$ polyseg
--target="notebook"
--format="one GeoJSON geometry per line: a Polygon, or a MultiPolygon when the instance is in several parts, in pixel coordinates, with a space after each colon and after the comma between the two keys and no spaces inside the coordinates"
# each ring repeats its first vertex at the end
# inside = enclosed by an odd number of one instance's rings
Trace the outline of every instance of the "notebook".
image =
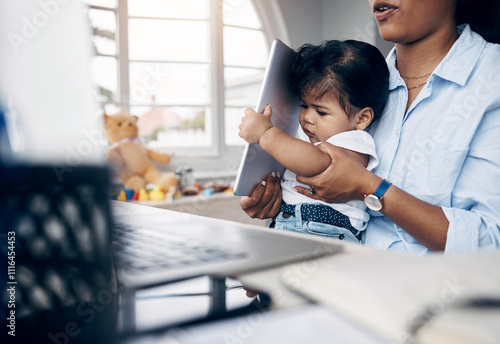
{"type": "MultiPolygon", "coordinates": [[[[470,253],[439,254],[423,256],[391,251],[369,250],[365,253],[347,253],[325,258],[319,261],[314,271],[306,271],[299,277],[292,280],[289,276],[297,276],[297,270],[301,267],[293,264],[283,269],[282,282],[288,287],[311,300],[327,306],[376,335],[385,338],[386,343],[421,342],[415,339],[418,333],[431,327],[434,333],[441,331],[450,337],[450,333],[461,333],[464,342],[469,342],[465,338],[473,333],[468,326],[467,318],[456,318],[450,327],[437,328],[436,320],[456,310],[483,305],[482,312],[496,310],[497,316],[500,303],[500,270],[498,264],[500,257],[500,250],[487,250],[470,253]]],[[[470,342],[484,342],[477,339],[470,342]]],[[[489,329],[486,322],[484,329],[489,329]]]]}
{"type": "MultiPolygon", "coordinates": [[[[276,39],[272,43],[269,59],[256,108],[255,111],[262,112],[267,104],[270,104],[272,108],[271,120],[274,126],[279,128],[291,136],[295,137],[299,126],[299,122],[298,118],[300,111],[298,97],[289,92],[288,72],[288,68],[296,52],[281,41],[276,39]]],[[[250,144],[246,143],[245,147],[233,190],[234,194],[240,196],[248,196],[256,185],[266,178],[272,172],[278,172],[283,175],[285,168],[277,161],[266,152],[257,144],[250,144]]]]}

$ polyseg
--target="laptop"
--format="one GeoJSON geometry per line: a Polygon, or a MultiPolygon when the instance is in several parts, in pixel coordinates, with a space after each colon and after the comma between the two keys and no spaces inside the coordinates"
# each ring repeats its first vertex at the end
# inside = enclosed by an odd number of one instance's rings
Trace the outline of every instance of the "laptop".
{"type": "MultiPolygon", "coordinates": [[[[341,246],[319,242],[305,236],[285,233],[281,231],[244,224],[163,210],[158,212],[141,214],[139,209],[139,214],[123,215],[115,215],[113,221],[112,238],[119,281],[127,288],[139,289],[207,274],[225,276],[235,276],[243,273],[296,261],[311,259],[338,252],[341,246]]],[[[113,207],[138,212],[134,209],[141,206],[116,201],[113,207]]]]}

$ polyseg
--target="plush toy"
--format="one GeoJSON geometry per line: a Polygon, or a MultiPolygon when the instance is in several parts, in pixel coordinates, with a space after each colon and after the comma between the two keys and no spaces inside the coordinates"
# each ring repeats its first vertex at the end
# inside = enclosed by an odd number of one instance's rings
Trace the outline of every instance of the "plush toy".
{"type": "Polygon", "coordinates": [[[165,163],[170,163],[170,155],[154,151],[143,146],[138,137],[138,128],[137,123],[138,117],[123,113],[118,113],[111,116],[104,114],[104,122],[106,134],[108,139],[111,144],[107,154],[108,161],[117,168],[126,189],[131,189],[137,193],[148,184],[155,184],[161,186],[164,190],[168,190],[172,186],[176,187],[178,183],[177,177],[173,172],[162,174],[152,162],[165,163]]]}

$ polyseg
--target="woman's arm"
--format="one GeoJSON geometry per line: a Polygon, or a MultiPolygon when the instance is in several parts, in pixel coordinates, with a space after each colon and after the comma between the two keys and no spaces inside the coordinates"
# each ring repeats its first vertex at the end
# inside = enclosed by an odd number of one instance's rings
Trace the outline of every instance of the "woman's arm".
{"type": "MultiPolygon", "coordinates": [[[[441,207],[432,205],[417,198],[393,185],[391,185],[382,198],[383,207],[381,211],[387,218],[410,234],[413,238],[432,251],[444,251],[446,244],[449,222],[441,207]]],[[[383,179],[372,173],[368,172],[370,176],[366,178],[370,180],[364,188],[366,195],[372,194],[383,179]]]]}
{"type": "Polygon", "coordinates": [[[312,144],[290,136],[278,128],[273,126],[270,120],[271,112],[271,107],[267,105],[262,115],[251,109],[247,109],[241,123],[240,128],[239,136],[249,143],[260,144],[263,150],[272,156],[282,165],[286,168],[295,173],[304,176],[313,176],[318,174],[325,170],[331,163],[329,155],[322,151],[312,144]]]}
{"type": "MultiPolygon", "coordinates": [[[[332,163],[323,173],[314,177],[305,177],[297,176],[297,180],[302,183],[314,186],[315,192],[315,198],[331,202],[342,202],[355,199],[363,200],[365,195],[372,194],[381,182],[382,178],[368,171],[347,152],[327,143],[323,143],[317,147],[330,155],[332,163]]],[[[431,205],[403,191],[395,186],[390,186],[383,198],[383,208],[381,212],[389,219],[404,230],[429,249],[435,251],[441,251],[445,249],[448,227],[449,223],[441,207],[431,205]]],[[[308,189],[297,187],[297,191],[307,196],[311,197],[308,189]]]]}

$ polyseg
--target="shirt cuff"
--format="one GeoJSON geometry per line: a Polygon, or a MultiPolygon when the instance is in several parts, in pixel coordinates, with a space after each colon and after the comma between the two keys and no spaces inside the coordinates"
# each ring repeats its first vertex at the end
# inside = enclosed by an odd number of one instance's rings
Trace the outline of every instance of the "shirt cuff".
{"type": "Polygon", "coordinates": [[[445,248],[445,253],[477,251],[480,247],[499,247],[500,233],[493,233],[499,231],[497,226],[493,224],[491,229],[488,227],[487,222],[482,219],[480,215],[471,211],[456,208],[442,207],[442,209],[449,222],[447,237],[445,248]]]}

